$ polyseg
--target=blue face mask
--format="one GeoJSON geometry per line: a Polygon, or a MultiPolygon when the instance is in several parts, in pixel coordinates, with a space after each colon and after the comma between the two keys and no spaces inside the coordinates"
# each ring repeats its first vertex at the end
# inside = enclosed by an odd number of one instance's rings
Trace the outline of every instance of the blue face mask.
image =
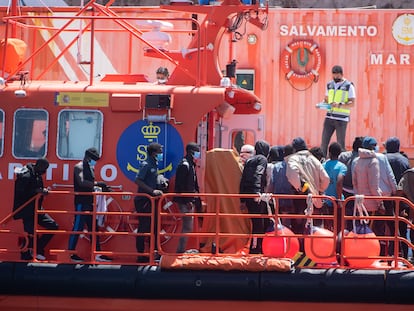
{"type": "Polygon", "coordinates": [[[202,154],[198,151],[195,151],[193,157],[194,155],[194,159],[199,159],[201,155],[202,154]]]}
{"type": "Polygon", "coordinates": [[[90,159],[89,164],[89,165],[93,167],[94,166],[96,165],[96,161],[92,159],[90,159]]]}
{"type": "Polygon", "coordinates": [[[379,147],[377,144],[374,149],[374,150],[377,154],[379,151],[379,147]]]}
{"type": "Polygon", "coordinates": [[[156,154],[156,160],[160,162],[163,161],[163,153],[160,153],[156,154]]]}

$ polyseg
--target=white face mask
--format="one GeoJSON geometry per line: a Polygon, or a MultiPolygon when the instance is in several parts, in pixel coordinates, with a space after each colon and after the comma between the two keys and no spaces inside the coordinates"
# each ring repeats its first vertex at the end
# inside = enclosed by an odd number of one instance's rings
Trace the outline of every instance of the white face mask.
{"type": "Polygon", "coordinates": [[[158,79],[158,83],[161,84],[166,84],[167,80],[168,79],[158,79]]]}
{"type": "Polygon", "coordinates": [[[376,153],[379,152],[379,147],[377,144],[374,149],[374,150],[376,153]]]}

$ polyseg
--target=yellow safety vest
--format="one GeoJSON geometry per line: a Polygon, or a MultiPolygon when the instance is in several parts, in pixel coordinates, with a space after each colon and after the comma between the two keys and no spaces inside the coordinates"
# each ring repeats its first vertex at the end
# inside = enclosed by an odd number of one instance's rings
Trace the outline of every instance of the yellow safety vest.
{"type": "MultiPolygon", "coordinates": [[[[351,84],[352,83],[346,80],[338,87],[340,88],[335,89],[335,85],[334,81],[332,81],[327,85],[328,91],[328,103],[330,104],[334,102],[339,103],[347,103],[348,101],[348,97],[349,91],[351,84]]],[[[328,111],[328,115],[335,117],[343,118],[344,117],[348,117],[350,114],[350,109],[346,108],[342,106],[343,107],[333,107],[328,111]]]]}

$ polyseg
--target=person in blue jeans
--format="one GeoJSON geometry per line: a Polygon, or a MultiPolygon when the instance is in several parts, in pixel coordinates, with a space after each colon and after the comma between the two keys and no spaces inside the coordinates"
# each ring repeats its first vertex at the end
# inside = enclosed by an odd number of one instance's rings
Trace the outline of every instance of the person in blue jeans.
{"type": "MultiPolygon", "coordinates": [[[[74,192],[93,192],[95,186],[102,186],[102,183],[96,182],[95,181],[94,169],[96,162],[101,158],[96,148],[93,147],[86,150],[83,160],[77,163],[74,168],[74,192]]],[[[76,214],[74,218],[73,231],[79,232],[84,230],[85,224],[89,232],[92,232],[93,228],[93,215],[76,214]]],[[[79,195],[75,195],[75,211],[78,212],[93,211],[93,203],[94,199],[92,195],[77,194],[79,195]]],[[[69,244],[68,249],[71,251],[75,250],[79,238],[79,234],[72,234],[69,239],[69,244]]],[[[94,257],[96,261],[107,262],[112,260],[107,256],[98,254],[94,257]]],[[[71,254],[71,260],[75,262],[80,262],[84,260],[76,254],[71,254]]],[[[101,251],[99,235],[96,235],[96,251],[101,251]]]]}

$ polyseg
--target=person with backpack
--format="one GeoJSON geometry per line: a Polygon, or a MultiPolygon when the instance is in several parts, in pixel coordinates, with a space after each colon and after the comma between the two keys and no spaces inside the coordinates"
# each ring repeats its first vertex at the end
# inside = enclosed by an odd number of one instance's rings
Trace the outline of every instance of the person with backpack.
{"type": "MultiPolygon", "coordinates": [[[[242,174],[239,186],[240,194],[255,194],[259,195],[265,191],[266,184],[267,180],[266,176],[267,164],[267,157],[269,153],[270,146],[265,140],[260,140],[255,143],[255,155],[246,161],[242,174]]],[[[261,218],[253,217],[251,218],[252,228],[251,232],[253,236],[250,246],[250,254],[262,254],[262,244],[263,238],[255,236],[256,235],[265,233],[270,224],[269,218],[267,217],[268,211],[266,202],[258,200],[257,198],[241,198],[240,201],[243,207],[247,208],[249,214],[253,214],[266,215],[266,217],[261,218]]]]}
{"type": "MultiPolygon", "coordinates": [[[[289,182],[297,195],[304,195],[310,193],[314,195],[319,195],[323,193],[328,186],[330,181],[329,177],[321,163],[308,149],[306,143],[302,137],[297,137],[293,139],[292,143],[295,153],[287,157],[287,165],[286,174],[289,182]]],[[[297,234],[303,234],[305,231],[306,219],[295,219],[292,225],[293,232],[297,234]]],[[[303,215],[307,207],[306,199],[295,199],[294,202],[295,210],[295,214],[303,215]]],[[[313,205],[319,209],[322,207],[322,200],[313,198],[313,205]]]]}
{"type": "MultiPolygon", "coordinates": [[[[33,260],[33,246],[34,224],[36,201],[34,197],[39,194],[41,195],[37,203],[38,210],[43,210],[42,204],[44,196],[48,194],[48,190],[44,187],[42,175],[44,175],[50,165],[46,158],[39,158],[35,164],[29,163],[21,168],[15,170],[17,177],[15,181],[14,196],[14,203],[13,210],[15,213],[13,216],[14,219],[22,219],[25,232],[28,234],[28,243],[26,251],[21,252],[21,260],[33,260]],[[27,205],[22,208],[22,206],[27,203],[27,205]]],[[[54,235],[52,234],[37,235],[36,256],[34,257],[38,260],[45,260],[45,248],[54,235]]],[[[46,213],[39,213],[37,216],[37,224],[47,230],[58,230],[58,225],[51,216],[46,213]]]]}
{"type": "MultiPolygon", "coordinates": [[[[284,159],[284,146],[273,146],[270,150],[269,155],[272,161],[272,165],[268,165],[270,168],[268,172],[269,178],[269,182],[267,188],[267,192],[270,192],[274,194],[286,195],[290,195],[294,194],[294,190],[287,179],[286,172],[287,163],[284,159]]],[[[294,213],[294,208],[293,199],[278,199],[278,213],[283,214],[290,214],[294,213]]],[[[282,218],[281,223],[285,226],[291,229],[291,219],[287,218],[282,218]]]]}
{"type": "MultiPolygon", "coordinates": [[[[358,153],[359,148],[361,148],[364,137],[362,136],[356,136],[352,146],[352,150],[348,151],[341,152],[338,158],[338,160],[346,165],[347,169],[346,173],[343,179],[343,194],[345,199],[349,197],[354,195],[354,192],[352,180],[352,164],[354,160],[359,156],[358,153]]],[[[345,209],[345,215],[349,216],[353,215],[354,204],[353,200],[346,202],[345,209]]],[[[352,220],[348,220],[346,223],[346,229],[351,231],[353,227],[352,220]]]]}
{"type": "MultiPolygon", "coordinates": [[[[197,159],[200,159],[200,148],[195,142],[189,142],[186,147],[186,155],[180,162],[177,168],[175,184],[175,193],[199,193],[199,188],[197,178],[196,170],[195,168],[197,159]]],[[[173,200],[178,203],[180,213],[190,213],[194,212],[197,198],[193,197],[184,197],[176,196],[173,200]]],[[[182,216],[182,229],[181,233],[185,234],[193,231],[194,216],[182,216]]],[[[188,238],[187,236],[181,236],[178,243],[177,249],[176,253],[183,253],[186,249],[188,238]]]]}

